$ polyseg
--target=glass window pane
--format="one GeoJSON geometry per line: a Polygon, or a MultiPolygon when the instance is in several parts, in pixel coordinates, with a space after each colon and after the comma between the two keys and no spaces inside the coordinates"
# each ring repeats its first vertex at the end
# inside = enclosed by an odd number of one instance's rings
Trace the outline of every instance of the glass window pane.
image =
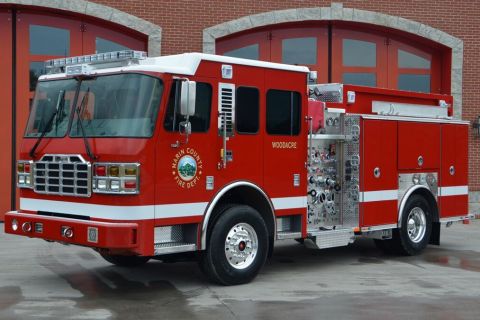
{"type": "Polygon", "coordinates": [[[430,93],[430,75],[408,74],[400,74],[398,77],[398,89],[410,91],[423,92],[430,93]]]}
{"type": "MultiPolygon", "coordinates": [[[[197,82],[196,87],[195,114],[189,117],[192,132],[207,132],[209,128],[212,96],[212,89],[211,85],[207,83],[197,82]]],[[[175,107],[176,93],[180,91],[180,81],[175,81],[171,88],[164,123],[165,130],[173,132],[178,131],[180,122],[185,120],[185,116],[180,115],[180,106],[178,101],[175,107]]]]}
{"type": "Polygon", "coordinates": [[[25,133],[25,137],[40,137],[45,130],[45,137],[60,137],[66,134],[77,87],[78,81],[74,79],[68,79],[66,80],[52,80],[40,82],[37,87],[25,133]]]}
{"type": "Polygon", "coordinates": [[[313,37],[303,38],[286,39],[282,40],[282,62],[289,64],[300,64],[315,65],[317,62],[317,39],[313,37]]]}
{"type": "Polygon", "coordinates": [[[267,131],[269,134],[280,135],[298,135],[300,130],[300,94],[297,92],[277,90],[269,90],[267,93],[267,109],[266,113],[267,117],[267,131]]]}
{"type": "Polygon", "coordinates": [[[70,55],[69,46],[70,48],[70,34],[69,30],[65,29],[58,28],[46,26],[36,25],[29,25],[30,53],[33,54],[49,55],[68,56],[70,55]]]}
{"type": "Polygon", "coordinates": [[[236,128],[239,133],[257,133],[259,128],[259,90],[256,88],[242,87],[238,87],[236,94],[236,128]]]}
{"type": "Polygon", "coordinates": [[[145,75],[130,73],[122,73],[124,74],[105,75],[82,80],[80,88],[74,109],[74,116],[70,131],[70,137],[83,137],[83,130],[86,136],[93,137],[152,137],[163,90],[163,85],[160,79],[145,75]]]}
{"type": "Polygon", "coordinates": [[[43,62],[31,62],[30,65],[30,91],[34,91],[39,77],[44,74],[45,74],[45,63],[43,62]]]}
{"type": "Polygon", "coordinates": [[[376,67],[376,44],[371,42],[349,39],[343,39],[343,65],[346,66],[372,67],[376,67]]]}
{"type": "Polygon", "coordinates": [[[349,84],[367,86],[375,87],[376,85],[376,74],[374,73],[343,73],[343,83],[345,84],[349,84]]]}
{"type": "Polygon", "coordinates": [[[240,48],[225,52],[223,55],[233,57],[250,59],[257,60],[259,59],[259,46],[258,44],[254,44],[252,45],[251,45],[240,48]]]}
{"type": "Polygon", "coordinates": [[[131,49],[127,47],[112,41],[107,40],[99,37],[96,37],[96,53],[100,53],[116,51],[128,50],[131,49]]]}
{"type": "Polygon", "coordinates": [[[430,69],[431,67],[431,61],[420,56],[413,54],[409,52],[398,49],[398,67],[403,68],[409,68],[430,69]]]}

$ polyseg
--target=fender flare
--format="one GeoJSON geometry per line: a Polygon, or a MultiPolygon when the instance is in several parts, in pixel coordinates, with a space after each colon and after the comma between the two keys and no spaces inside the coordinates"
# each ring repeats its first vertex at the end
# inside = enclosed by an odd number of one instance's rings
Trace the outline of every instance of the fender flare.
{"type": "Polygon", "coordinates": [[[239,187],[248,187],[253,189],[259,192],[265,199],[269,205],[273,220],[274,224],[274,236],[276,233],[275,212],[272,202],[265,192],[257,185],[247,181],[237,181],[223,187],[222,189],[218,191],[216,195],[208,205],[205,212],[204,217],[202,224],[200,240],[200,250],[206,250],[207,227],[208,228],[210,218],[216,206],[223,196],[229,191],[239,187]]]}

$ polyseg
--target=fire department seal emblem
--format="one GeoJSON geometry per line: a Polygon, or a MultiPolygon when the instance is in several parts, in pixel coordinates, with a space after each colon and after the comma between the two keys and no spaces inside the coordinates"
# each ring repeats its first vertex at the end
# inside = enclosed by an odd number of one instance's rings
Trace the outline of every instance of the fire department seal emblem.
{"type": "Polygon", "coordinates": [[[178,173],[181,179],[185,181],[190,181],[195,177],[197,169],[197,164],[195,160],[192,156],[188,155],[186,155],[181,158],[178,163],[177,168],[178,173]]]}
{"type": "Polygon", "coordinates": [[[177,153],[176,153],[172,162],[172,174],[175,181],[178,186],[184,188],[188,189],[196,186],[199,181],[202,174],[203,164],[199,154],[195,149],[192,148],[180,149],[177,153]]]}

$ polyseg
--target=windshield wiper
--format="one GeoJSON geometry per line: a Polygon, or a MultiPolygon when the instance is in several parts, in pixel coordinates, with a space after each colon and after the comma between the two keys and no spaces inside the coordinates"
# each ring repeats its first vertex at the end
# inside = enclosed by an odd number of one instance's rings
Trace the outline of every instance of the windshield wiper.
{"type": "MultiPolygon", "coordinates": [[[[40,143],[48,131],[49,132],[51,129],[52,124],[53,126],[53,121],[58,113],[61,112],[63,113],[64,105],[65,91],[60,89],[59,94],[57,100],[56,106],[54,111],[49,119],[40,136],[37,140],[35,144],[30,151],[29,154],[31,158],[35,158],[35,153],[40,143]]],[[[56,125],[57,127],[58,125],[58,120],[56,125]]]]}
{"type": "Polygon", "coordinates": [[[85,106],[86,97],[87,97],[90,91],[90,87],[88,87],[84,95],[80,104],[76,109],[77,119],[77,126],[80,125],[82,136],[87,154],[93,160],[99,159],[98,158],[98,157],[92,153],[88,140],[86,136],[85,131],[83,124],[83,120],[80,118],[83,113],[85,106]]]}

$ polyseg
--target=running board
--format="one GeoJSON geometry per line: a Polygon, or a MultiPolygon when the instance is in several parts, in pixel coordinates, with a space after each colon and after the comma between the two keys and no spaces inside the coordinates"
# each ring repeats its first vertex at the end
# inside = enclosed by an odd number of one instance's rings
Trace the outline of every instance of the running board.
{"type": "Polygon", "coordinates": [[[295,239],[302,238],[302,233],[300,232],[284,231],[280,231],[278,232],[277,233],[277,240],[290,239],[295,239]]]}
{"type": "Polygon", "coordinates": [[[155,243],[154,246],[154,255],[161,255],[175,253],[188,252],[197,250],[196,249],[196,244],[192,243],[172,242],[168,242],[170,243],[155,243]]]}
{"type": "Polygon", "coordinates": [[[323,249],[337,247],[346,246],[351,243],[353,243],[355,239],[355,235],[353,229],[339,229],[335,230],[329,230],[309,231],[308,234],[309,238],[311,238],[317,249],[323,249]]]}

